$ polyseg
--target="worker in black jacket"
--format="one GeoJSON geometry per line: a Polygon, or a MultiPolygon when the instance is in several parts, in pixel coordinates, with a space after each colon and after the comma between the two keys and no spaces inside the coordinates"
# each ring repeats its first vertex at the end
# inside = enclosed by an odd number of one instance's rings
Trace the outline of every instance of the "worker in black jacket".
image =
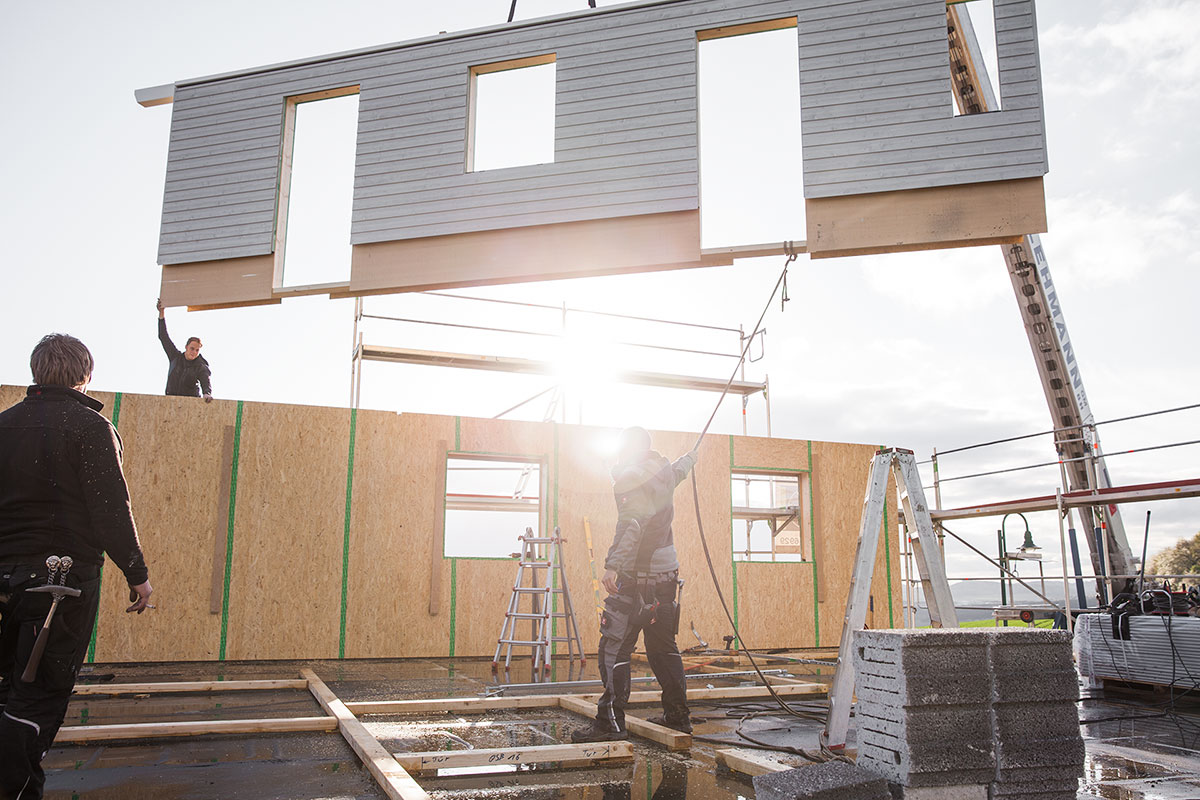
{"type": "Polygon", "coordinates": [[[0,798],[41,799],[45,779],[40,763],[61,726],[77,674],[85,656],[97,613],[101,568],[105,552],[123,573],[136,600],[126,611],[144,611],[152,591],[135,527],[121,461],[121,443],[113,425],[99,413],[103,405],[84,393],[94,367],[90,352],[77,338],[51,333],[36,346],[30,359],[34,382],[23,401],[0,413],[0,726],[0,798]],[[22,678],[51,606],[50,594],[25,591],[48,584],[52,566],[66,586],[80,591],[78,596],[63,596],[47,629],[47,645],[31,681],[22,678]],[[60,568],[51,556],[71,558],[70,568],[60,568]]]}
{"type": "Polygon", "coordinates": [[[211,373],[210,366],[204,357],[199,354],[203,344],[198,337],[189,337],[183,351],[178,350],[168,335],[165,319],[165,311],[160,298],[156,303],[159,314],[158,335],[165,353],[169,360],[169,369],[165,392],[169,396],[203,397],[206,402],[212,402],[211,373]]]}
{"type": "Polygon", "coordinates": [[[663,716],[650,721],[690,733],[692,729],[687,703],[685,676],[676,640],[680,611],[677,599],[679,566],[673,541],[673,492],[696,464],[696,452],[687,453],[672,463],[652,449],[651,437],[645,429],[636,427],[622,432],[619,460],[612,472],[618,515],[614,540],[608,551],[602,583],[609,594],[605,600],[598,657],[604,691],[599,700],[597,717],[591,727],[571,734],[574,742],[626,739],[625,710],[630,694],[630,661],[640,633],[644,634],[648,663],[662,689],[663,716]]]}

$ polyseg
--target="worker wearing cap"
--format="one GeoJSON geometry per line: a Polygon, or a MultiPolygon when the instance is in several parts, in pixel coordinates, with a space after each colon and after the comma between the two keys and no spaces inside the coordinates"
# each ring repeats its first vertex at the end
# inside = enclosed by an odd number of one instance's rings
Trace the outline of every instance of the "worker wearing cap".
{"type": "Polygon", "coordinates": [[[159,340],[169,361],[169,368],[165,392],[169,396],[203,397],[206,402],[212,402],[211,370],[207,360],[199,354],[203,344],[197,336],[188,338],[183,351],[178,350],[168,334],[165,319],[165,312],[160,298],[156,303],[159,314],[158,331],[159,340]]]}
{"type": "Polygon", "coordinates": [[[23,401],[0,413],[0,798],[41,799],[45,779],[41,763],[60,727],[95,624],[100,588],[100,574],[105,552],[123,573],[136,600],[126,611],[143,612],[152,591],[133,519],[121,461],[121,442],[113,425],[99,413],[103,404],[84,393],[94,366],[88,347],[74,337],[53,333],[43,338],[32,352],[31,365],[34,381],[23,401]],[[76,594],[63,597],[44,629],[53,600],[44,590],[55,572],[57,584],[76,594]],[[36,641],[45,629],[45,645],[40,659],[34,655],[36,641]]]}
{"type": "Polygon", "coordinates": [[[674,489],[685,479],[697,461],[694,450],[672,462],[653,450],[650,435],[644,428],[635,427],[622,431],[618,463],[612,470],[618,515],[614,540],[606,555],[603,585],[609,593],[605,601],[598,657],[604,691],[598,702],[598,713],[590,728],[573,733],[573,742],[626,739],[625,710],[630,694],[630,661],[640,633],[644,635],[648,663],[662,689],[663,716],[650,720],[690,734],[692,729],[686,698],[686,684],[682,661],[675,640],[680,615],[677,599],[679,567],[672,532],[674,489]]]}

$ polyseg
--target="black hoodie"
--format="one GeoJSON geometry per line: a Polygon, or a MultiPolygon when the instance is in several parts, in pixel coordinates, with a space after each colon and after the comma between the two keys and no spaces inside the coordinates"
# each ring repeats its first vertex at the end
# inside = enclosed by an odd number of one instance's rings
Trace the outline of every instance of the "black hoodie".
{"type": "Polygon", "coordinates": [[[171,396],[186,396],[191,397],[208,396],[212,394],[210,365],[201,354],[192,360],[188,360],[183,352],[177,349],[168,335],[165,320],[161,317],[158,322],[158,335],[164,351],[170,362],[165,394],[171,396]]]}
{"type": "Polygon", "coordinates": [[[77,564],[101,565],[105,551],[124,574],[131,587],[145,582],[148,575],[131,511],[129,495],[121,464],[121,442],[113,425],[99,413],[104,406],[93,398],[64,386],[30,386],[24,401],[0,413],[0,563],[40,564],[48,555],[70,555],[77,564]]]}
{"type": "Polygon", "coordinates": [[[620,464],[613,468],[614,493],[618,509],[618,518],[614,540],[605,559],[606,569],[626,574],[670,572],[679,568],[672,532],[674,490],[686,477],[695,464],[694,458],[689,452],[672,463],[655,451],[649,451],[635,464],[620,464]]]}

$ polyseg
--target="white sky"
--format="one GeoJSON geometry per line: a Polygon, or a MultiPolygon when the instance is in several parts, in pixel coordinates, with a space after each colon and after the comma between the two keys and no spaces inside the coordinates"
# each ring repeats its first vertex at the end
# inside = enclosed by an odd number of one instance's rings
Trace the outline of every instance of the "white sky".
{"type": "MultiPolygon", "coordinates": [[[[346,0],[335,14],[312,0],[177,3],[11,3],[0,6],[0,73],[9,85],[0,132],[0,383],[26,383],[28,352],[43,333],[62,330],[80,336],[97,356],[95,389],[160,392],[166,365],[153,333],[159,273],[155,260],[171,107],[141,109],[133,101],[133,89],[245,67],[502,22],[509,2],[378,3],[346,0]]],[[[1200,2],[1053,0],[1038,6],[1051,170],[1046,179],[1050,232],[1043,237],[1094,411],[1098,420],[1194,402],[1200,397],[1197,232],[1200,227],[1200,116],[1200,2]]],[[[789,437],[886,443],[928,451],[1048,428],[1048,415],[1002,261],[996,247],[866,258],[796,262],[789,283],[791,303],[768,314],[765,358],[748,368],[749,379],[771,373],[773,433],[789,437]]],[[[705,244],[803,239],[793,75],[769,44],[727,55],[706,48],[701,65],[705,244]]],[[[345,406],[349,392],[352,302],[308,297],[265,308],[168,315],[174,337],[202,336],[219,397],[345,406]]],[[[728,325],[753,325],[780,268],[780,259],[762,259],[724,268],[474,290],[475,294],[728,325]]],[[[575,376],[570,421],[697,430],[710,412],[713,396],[604,385],[597,379],[617,354],[643,368],[725,377],[731,361],[591,346],[576,362],[598,367],[575,376]]],[[[364,407],[489,417],[550,384],[549,379],[367,364],[364,407]]],[[[422,297],[369,299],[368,312],[557,331],[561,314],[422,297]]],[[[433,349],[554,357],[537,339],[370,321],[368,341],[433,349]]],[[[1118,484],[1195,476],[1196,447],[1111,458],[1109,466],[1118,484]]],[[[1102,430],[1109,451],[1199,437],[1200,413],[1187,413],[1102,430]]],[[[691,336],[633,325],[596,327],[594,318],[574,317],[576,339],[645,340],[728,352],[737,342],[731,334],[691,336]]],[[[943,501],[952,505],[1053,491],[1054,470],[949,485],[943,501]]],[[[1155,506],[1150,553],[1200,529],[1200,502],[1180,501],[1155,506]]],[[[519,18],[583,8],[585,2],[519,0],[519,18]]],[[[1047,444],[1011,447],[1006,464],[1050,460],[1047,444]]],[[[1057,536],[1053,514],[1032,518],[1035,538],[1049,551],[1057,536]]],[[[996,521],[961,526],[989,553],[994,549],[996,521]]],[[[991,569],[951,548],[951,573],[990,574],[991,569]]],[[[986,461],[945,460],[943,475],[1000,466],[997,453],[986,461]]],[[[727,401],[714,429],[739,433],[737,401],[727,401]]],[[[1145,507],[1126,507],[1127,526],[1138,550],[1145,507]]],[[[750,432],[765,432],[762,400],[752,400],[750,432]]],[[[540,418],[545,406],[539,401],[515,417],[540,418]]]]}

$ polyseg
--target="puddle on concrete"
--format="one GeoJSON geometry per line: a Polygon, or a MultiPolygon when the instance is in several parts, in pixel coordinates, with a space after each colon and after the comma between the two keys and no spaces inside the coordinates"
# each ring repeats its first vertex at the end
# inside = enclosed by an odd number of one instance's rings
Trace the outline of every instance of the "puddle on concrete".
{"type": "MultiPolygon", "coordinates": [[[[54,747],[45,762],[50,800],[208,800],[363,800],[384,797],[340,735],[307,733],[229,737],[205,736],[137,743],[54,747]]],[[[501,772],[472,769],[419,779],[434,798],[539,798],[564,800],[753,800],[750,781],[716,772],[713,749],[746,745],[736,732],[740,721],[744,733],[762,742],[816,748],[820,722],[774,715],[768,703],[714,704],[695,706],[698,738],[690,754],[676,754],[634,738],[635,761],[607,767],[566,770],[533,765],[501,772]]],[[[1081,783],[1080,800],[1195,800],[1200,797],[1200,713],[1194,710],[1166,715],[1163,708],[1132,702],[1086,701],[1080,705],[1088,747],[1087,775],[1081,783]]],[[[481,696],[500,692],[504,681],[491,673],[490,660],[405,660],[201,664],[101,665],[83,677],[84,683],[105,675],[118,682],[294,677],[303,666],[313,667],[343,700],[402,699],[481,696]]],[[[363,720],[390,751],[417,751],[537,745],[568,741],[571,732],[590,723],[584,717],[554,709],[532,709],[509,713],[436,717],[372,716],[363,720]]],[[[68,712],[67,724],[103,724],[134,721],[306,716],[320,712],[307,692],[295,691],[76,699],[68,712]]],[[[560,681],[596,679],[594,661],[582,668],[556,664],[553,676],[560,681]]],[[[823,681],[829,678],[828,668],[778,663],[765,665],[823,681]]],[[[509,669],[509,683],[535,682],[527,660],[509,669]]],[[[716,658],[698,670],[746,669],[736,662],[716,658]]],[[[743,678],[706,678],[691,685],[738,685],[743,678]]],[[[653,714],[657,709],[642,707],[636,713],[653,714]]],[[[798,756],[779,759],[802,764],[798,756]]],[[[648,675],[643,664],[634,675],[648,675]]],[[[633,688],[656,688],[643,682],[633,688]]]]}

